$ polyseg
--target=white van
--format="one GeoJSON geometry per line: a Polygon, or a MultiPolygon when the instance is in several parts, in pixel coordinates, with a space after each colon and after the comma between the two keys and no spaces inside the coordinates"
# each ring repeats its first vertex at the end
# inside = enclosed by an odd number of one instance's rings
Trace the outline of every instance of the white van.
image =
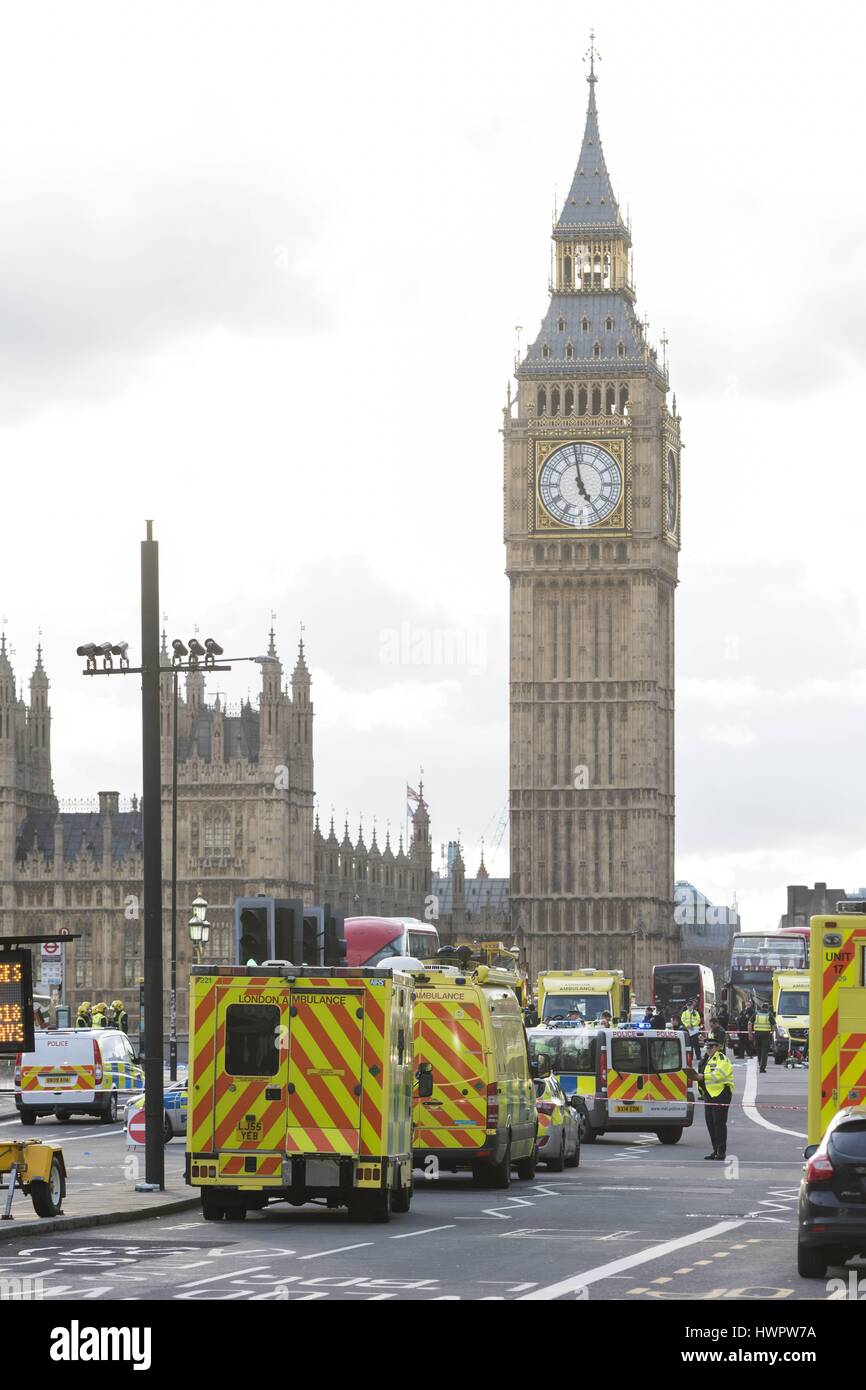
{"type": "Polygon", "coordinates": [[[34,1051],[17,1054],[14,1076],[15,1104],[23,1125],[33,1125],[40,1115],[54,1115],[61,1122],[75,1114],[97,1115],[103,1123],[113,1123],[118,1117],[118,1101],[126,1102],[144,1089],[144,1072],[127,1035],[119,1029],[77,1029],[36,1031],[34,1051]]]}

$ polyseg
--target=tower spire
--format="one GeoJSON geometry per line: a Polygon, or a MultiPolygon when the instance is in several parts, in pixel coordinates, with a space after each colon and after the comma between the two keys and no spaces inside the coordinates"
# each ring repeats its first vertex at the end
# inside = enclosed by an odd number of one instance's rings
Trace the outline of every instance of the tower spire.
{"type": "Polygon", "coordinates": [[[590,84],[591,92],[598,79],[595,73],[595,59],[601,60],[601,56],[595,47],[595,32],[592,28],[590,31],[590,46],[585,55],[584,62],[588,57],[590,65],[590,70],[586,80],[590,84]]]}

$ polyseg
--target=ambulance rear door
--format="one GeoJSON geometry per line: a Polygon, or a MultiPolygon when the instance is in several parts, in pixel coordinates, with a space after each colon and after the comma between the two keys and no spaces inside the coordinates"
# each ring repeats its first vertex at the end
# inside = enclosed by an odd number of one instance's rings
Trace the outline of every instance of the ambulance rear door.
{"type": "MultiPolygon", "coordinates": [[[[313,979],[293,985],[290,1013],[287,1146],[289,1153],[357,1155],[359,1151],[363,1084],[363,1056],[366,990],[363,984],[339,983],[313,979]]],[[[388,1060],[385,1056],[380,1060],[379,1086],[388,1060]]]]}

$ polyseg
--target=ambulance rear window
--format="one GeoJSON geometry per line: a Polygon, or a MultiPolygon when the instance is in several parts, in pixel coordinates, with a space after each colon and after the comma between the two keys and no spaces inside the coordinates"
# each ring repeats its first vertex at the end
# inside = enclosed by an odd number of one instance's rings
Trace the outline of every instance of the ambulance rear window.
{"type": "Polygon", "coordinates": [[[279,1070],[279,1036],[280,1010],[276,1005],[254,1004],[231,1004],[226,1011],[225,1069],[228,1074],[236,1076],[272,1076],[279,1070]]]}

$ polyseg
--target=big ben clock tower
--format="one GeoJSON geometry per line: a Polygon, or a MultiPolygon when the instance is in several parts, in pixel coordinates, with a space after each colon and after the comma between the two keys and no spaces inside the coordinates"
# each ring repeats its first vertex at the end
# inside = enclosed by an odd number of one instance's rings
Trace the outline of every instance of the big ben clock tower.
{"type": "Polygon", "coordinates": [[[644,998],[652,963],[676,959],[678,934],[674,924],[674,602],[680,529],[680,421],[667,404],[668,378],[634,309],[629,230],[621,215],[603,157],[596,104],[595,50],[591,47],[586,125],[574,179],[553,230],[553,267],[550,302],[540,332],[517,367],[518,393],[505,410],[505,535],[510,593],[510,782],[512,923],[532,970],[589,966],[624,969],[644,998]]]}

